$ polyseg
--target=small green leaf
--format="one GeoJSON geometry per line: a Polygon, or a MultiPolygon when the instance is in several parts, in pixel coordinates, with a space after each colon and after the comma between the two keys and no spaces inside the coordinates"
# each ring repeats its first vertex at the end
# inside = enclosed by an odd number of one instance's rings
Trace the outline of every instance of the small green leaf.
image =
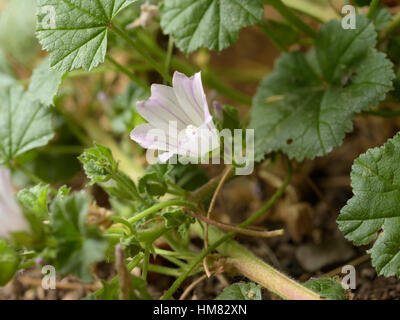
{"type": "Polygon", "coordinates": [[[168,187],[163,177],[160,177],[157,173],[157,172],[152,171],[154,172],[149,172],[139,179],[138,186],[139,192],[148,194],[151,196],[162,196],[167,192],[168,188],[168,187]]]}
{"type": "Polygon", "coordinates": [[[49,185],[37,185],[29,189],[24,189],[20,191],[17,195],[18,200],[23,207],[35,213],[39,218],[43,220],[48,219],[48,195],[49,185]]]}
{"type": "Polygon", "coordinates": [[[392,17],[389,11],[386,7],[380,7],[376,12],[372,18],[373,21],[375,25],[375,27],[378,32],[382,30],[392,21],[392,17]]]}
{"type": "Polygon", "coordinates": [[[174,166],[167,164],[162,164],[158,163],[153,165],[152,165],[147,168],[145,173],[139,180],[138,184],[138,188],[141,193],[147,193],[152,196],[162,196],[168,191],[167,181],[169,178],[169,174],[174,166]]]}
{"type": "Polygon", "coordinates": [[[106,182],[111,179],[111,175],[118,170],[118,163],[114,159],[112,153],[110,149],[106,147],[96,143],[94,147],[86,150],[79,158],[79,159],[83,164],[86,175],[91,180],[91,184],[106,182]]]}
{"type": "Polygon", "coordinates": [[[89,198],[82,192],[80,193],[74,193],[66,197],[62,198],[57,197],[51,207],[52,214],[50,217],[52,232],[58,243],[57,247],[58,249],[57,258],[55,259],[57,271],[63,274],[72,273],[84,281],[90,281],[92,278],[89,267],[93,264],[103,259],[108,245],[106,240],[100,234],[97,228],[93,226],[88,226],[86,221],[89,208],[89,198]]]}
{"type": "Polygon", "coordinates": [[[0,287],[6,285],[14,276],[17,270],[18,270],[19,260],[17,253],[12,249],[8,247],[5,241],[0,239],[0,287]]]}
{"type": "Polygon", "coordinates": [[[395,137],[387,141],[382,147],[370,149],[356,160],[353,165],[351,175],[351,183],[354,195],[343,208],[337,220],[340,229],[348,240],[353,241],[355,245],[366,245],[377,238],[371,250],[372,264],[376,269],[379,275],[390,276],[396,275],[400,278],[400,207],[399,203],[400,191],[400,172],[397,167],[400,162],[400,132],[395,137]]]}
{"type": "MultiPolygon", "coordinates": [[[[88,299],[112,300],[116,300],[121,299],[121,292],[119,282],[114,279],[108,283],[102,280],[103,288],[96,292],[91,295],[88,299]]],[[[147,290],[147,285],[146,281],[140,278],[131,275],[131,286],[133,290],[129,292],[129,300],[152,300],[152,298],[149,294],[147,290]]]]}
{"type": "Polygon", "coordinates": [[[255,140],[256,160],[261,160],[267,152],[281,151],[299,161],[308,158],[325,155],[342,143],[346,133],[352,131],[352,121],[356,113],[367,110],[385,98],[386,93],[391,90],[394,77],[393,66],[383,53],[378,52],[374,47],[376,43],[376,32],[372,23],[364,16],[357,16],[357,30],[343,30],[339,21],[331,21],[323,26],[316,40],[315,48],[309,52],[306,56],[299,52],[284,54],[277,61],[274,72],[265,78],[259,88],[253,103],[251,127],[255,129],[255,140]]]}
{"type": "Polygon", "coordinates": [[[40,101],[43,105],[49,106],[54,104],[54,99],[62,82],[63,77],[64,73],[54,69],[50,68],[50,59],[46,58],[34,71],[30,82],[29,91],[32,95],[34,99],[40,101]]]}
{"type": "Polygon", "coordinates": [[[87,70],[91,70],[103,62],[107,48],[107,44],[108,28],[116,15],[123,9],[137,0],[115,0],[111,1],[107,0],[86,1],[74,0],[38,0],[38,13],[37,36],[44,49],[50,51],[50,56],[51,66],[62,72],[71,71],[75,69],[83,68],[87,70]]]}
{"type": "Polygon", "coordinates": [[[330,300],[346,300],[346,292],[339,282],[335,279],[327,278],[320,278],[318,279],[313,279],[306,282],[304,286],[313,291],[330,300]]]}
{"type": "Polygon", "coordinates": [[[0,162],[7,162],[32,149],[46,145],[54,136],[51,120],[51,111],[40,103],[32,100],[29,94],[25,92],[19,85],[0,89],[0,162]]]}
{"type": "Polygon", "coordinates": [[[199,167],[198,165],[192,164],[183,165],[181,164],[175,164],[169,175],[173,182],[182,188],[186,190],[193,191],[208,182],[209,179],[203,168],[199,167]]]}
{"type": "Polygon", "coordinates": [[[165,224],[166,228],[175,228],[181,235],[183,237],[188,234],[189,229],[191,224],[195,223],[195,219],[183,211],[182,209],[178,208],[172,208],[174,209],[168,208],[162,215],[165,221],[165,224]]]}
{"type": "Polygon", "coordinates": [[[239,282],[231,285],[224,290],[215,300],[261,300],[261,287],[252,282],[248,283],[239,282]]]}
{"type": "Polygon", "coordinates": [[[169,34],[173,36],[178,47],[185,53],[190,53],[201,47],[205,47],[211,50],[215,50],[220,51],[230,46],[236,42],[238,38],[240,29],[254,24],[261,21],[264,11],[264,7],[261,0],[165,0],[161,8],[161,26],[165,34],[169,34]]]}

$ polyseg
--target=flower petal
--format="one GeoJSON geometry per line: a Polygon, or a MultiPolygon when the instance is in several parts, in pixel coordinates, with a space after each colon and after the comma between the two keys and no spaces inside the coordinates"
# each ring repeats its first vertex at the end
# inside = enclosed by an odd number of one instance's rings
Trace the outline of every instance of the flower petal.
{"type": "Polygon", "coordinates": [[[192,120],[188,115],[181,107],[172,88],[164,85],[153,84],[151,87],[151,96],[148,100],[137,102],[137,109],[144,119],[151,123],[156,127],[168,131],[168,126],[170,121],[176,121],[179,129],[182,129],[191,124],[192,124],[192,120]]]}
{"type": "Polygon", "coordinates": [[[11,182],[11,178],[9,170],[5,168],[0,168],[0,237],[5,238],[10,238],[10,233],[18,231],[25,231],[29,232],[30,228],[22,212],[15,199],[13,190],[11,182]]]}
{"type": "Polygon", "coordinates": [[[175,72],[173,78],[173,88],[175,92],[176,97],[180,104],[185,110],[192,120],[196,127],[200,127],[203,123],[208,122],[212,118],[210,114],[201,79],[201,72],[197,73],[192,77],[188,77],[184,74],[179,72],[175,72]]]}
{"type": "Polygon", "coordinates": [[[148,149],[152,149],[166,151],[175,150],[177,146],[177,140],[173,136],[169,136],[163,129],[157,128],[150,124],[142,124],[133,129],[130,135],[131,139],[140,144],[143,148],[148,149]]]}
{"type": "Polygon", "coordinates": [[[219,141],[219,137],[213,123],[205,123],[197,129],[195,134],[190,137],[185,137],[183,133],[179,135],[179,141],[177,153],[180,155],[185,156],[192,158],[202,157],[211,151],[219,147],[220,145],[219,141]],[[214,128],[209,130],[209,127],[214,128]]]}

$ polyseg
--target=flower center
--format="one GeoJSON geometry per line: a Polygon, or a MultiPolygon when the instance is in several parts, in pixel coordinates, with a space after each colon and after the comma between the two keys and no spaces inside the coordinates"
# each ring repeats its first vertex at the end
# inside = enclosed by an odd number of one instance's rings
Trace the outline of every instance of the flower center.
{"type": "Polygon", "coordinates": [[[194,137],[192,136],[196,135],[196,133],[198,129],[198,128],[193,125],[188,125],[185,130],[186,134],[187,137],[189,138],[194,137]]]}

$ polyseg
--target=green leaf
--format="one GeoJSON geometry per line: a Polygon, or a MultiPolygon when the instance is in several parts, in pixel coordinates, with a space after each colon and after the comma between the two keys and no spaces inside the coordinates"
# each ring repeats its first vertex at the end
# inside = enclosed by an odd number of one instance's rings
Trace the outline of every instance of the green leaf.
{"type": "Polygon", "coordinates": [[[17,253],[12,249],[8,247],[5,241],[0,239],[0,287],[6,285],[14,276],[17,270],[18,270],[19,260],[17,253]]]}
{"type": "MultiPolygon", "coordinates": [[[[97,300],[97,299],[104,300],[116,300],[121,299],[121,292],[120,288],[119,283],[115,277],[113,280],[108,283],[102,280],[103,288],[92,294],[88,299],[97,300]]],[[[141,278],[136,277],[131,275],[131,286],[133,290],[129,292],[129,300],[153,300],[147,290],[147,285],[146,281],[141,278]]]]}
{"type": "Polygon", "coordinates": [[[336,279],[326,278],[321,278],[317,279],[313,279],[306,282],[304,286],[313,291],[330,300],[346,300],[346,291],[336,279]]]}
{"type": "Polygon", "coordinates": [[[182,188],[186,190],[193,191],[203,185],[209,181],[209,179],[203,168],[199,167],[198,165],[192,164],[183,165],[181,164],[175,164],[169,175],[173,182],[182,188]]]}
{"type": "Polygon", "coordinates": [[[264,11],[264,7],[261,0],[165,0],[161,8],[161,26],[165,34],[169,34],[173,36],[176,44],[183,52],[188,53],[192,52],[201,47],[205,47],[211,50],[215,50],[220,51],[230,46],[236,42],[238,38],[240,29],[254,24],[261,21],[264,11]]]}
{"type": "Polygon", "coordinates": [[[356,160],[353,165],[351,175],[351,183],[354,195],[342,209],[337,221],[346,238],[358,245],[366,245],[377,238],[370,252],[372,257],[372,264],[380,275],[389,276],[396,275],[400,277],[400,174],[398,167],[400,160],[400,133],[388,141],[382,147],[370,149],[356,160]]]}
{"type": "Polygon", "coordinates": [[[38,0],[38,13],[37,36],[44,49],[50,52],[50,56],[51,66],[62,72],[71,71],[75,69],[83,68],[87,70],[91,70],[103,62],[107,48],[107,43],[108,29],[114,17],[123,9],[137,0],[115,0],[111,1],[107,0],[86,1],[74,0],[38,0]],[[51,16],[55,13],[54,17],[51,16]]]}
{"type": "Polygon", "coordinates": [[[162,196],[166,193],[168,189],[167,182],[169,179],[169,175],[174,166],[167,164],[163,164],[157,163],[146,168],[145,174],[140,178],[138,182],[138,186],[139,192],[143,193],[147,193],[152,196],[162,196]]]}
{"type": "Polygon", "coordinates": [[[182,237],[184,237],[188,234],[191,223],[192,225],[195,221],[195,219],[183,211],[182,209],[178,208],[168,208],[162,215],[165,221],[165,224],[166,228],[174,228],[180,233],[182,237]]]}
{"type": "Polygon", "coordinates": [[[380,7],[376,12],[372,18],[373,21],[375,25],[375,27],[378,32],[382,30],[392,21],[392,17],[389,11],[386,7],[380,7]]]}
{"type": "Polygon", "coordinates": [[[108,245],[106,240],[100,234],[97,228],[93,226],[88,226],[86,221],[89,208],[89,198],[82,192],[80,193],[74,193],[64,198],[56,198],[51,207],[52,214],[50,218],[53,235],[58,243],[57,247],[58,251],[55,261],[57,271],[63,274],[71,274],[75,275],[84,281],[90,281],[92,278],[89,267],[93,264],[103,259],[108,245]]]}
{"type": "Polygon", "coordinates": [[[29,93],[25,93],[23,89],[19,86],[14,86],[0,89],[0,162],[7,162],[32,149],[46,145],[54,136],[51,120],[51,111],[40,103],[31,99],[29,93]]]}
{"type": "Polygon", "coordinates": [[[39,218],[43,220],[48,219],[48,197],[49,185],[42,185],[40,184],[28,189],[24,189],[18,192],[17,196],[18,200],[23,207],[35,213],[39,218]]]}
{"type": "Polygon", "coordinates": [[[224,290],[215,300],[261,300],[261,287],[252,282],[248,283],[239,282],[231,285],[224,290]]]}
{"type": "Polygon", "coordinates": [[[43,105],[49,106],[54,104],[54,99],[62,82],[63,77],[64,73],[54,69],[50,68],[50,59],[46,58],[33,72],[32,77],[30,82],[29,91],[32,95],[34,99],[40,101],[43,105]]]}
{"type": "Polygon", "coordinates": [[[79,158],[79,159],[83,164],[86,175],[91,180],[91,184],[106,182],[111,179],[111,175],[118,170],[118,163],[114,159],[111,150],[108,148],[99,144],[95,143],[95,147],[86,150],[79,158]]]}
{"type": "Polygon", "coordinates": [[[315,48],[305,55],[299,52],[284,54],[277,61],[274,72],[265,78],[259,88],[253,103],[251,127],[255,129],[255,140],[256,160],[261,160],[267,152],[281,151],[299,161],[308,158],[325,155],[342,143],[346,133],[352,131],[352,121],[356,113],[367,110],[385,98],[386,93],[391,89],[394,77],[393,66],[384,54],[376,51],[376,32],[372,23],[364,16],[357,16],[357,30],[343,30],[339,21],[331,21],[323,26],[316,40],[315,48]]]}
{"type": "Polygon", "coordinates": [[[78,159],[83,163],[84,170],[88,178],[91,180],[89,185],[98,184],[112,196],[125,199],[134,200],[138,200],[143,203],[145,202],[140,196],[132,179],[124,173],[118,170],[118,162],[114,160],[112,152],[109,148],[96,143],[94,147],[86,150],[78,159]]]}

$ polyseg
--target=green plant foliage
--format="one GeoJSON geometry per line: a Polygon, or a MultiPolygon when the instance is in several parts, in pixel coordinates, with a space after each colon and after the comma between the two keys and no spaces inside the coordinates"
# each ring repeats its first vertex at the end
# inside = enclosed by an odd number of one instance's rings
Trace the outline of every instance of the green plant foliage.
{"type": "Polygon", "coordinates": [[[339,21],[331,21],[323,26],[316,40],[315,47],[307,55],[297,52],[282,55],[276,63],[274,72],[263,80],[254,99],[251,125],[255,130],[256,138],[255,145],[257,161],[263,159],[265,154],[275,151],[282,151],[291,158],[299,161],[325,155],[342,143],[346,133],[352,131],[352,121],[356,113],[367,110],[385,98],[385,94],[392,88],[392,82],[394,78],[393,65],[385,56],[374,48],[376,44],[376,34],[373,24],[364,16],[358,16],[356,29],[343,30],[339,21]]]}
{"type": "Polygon", "coordinates": [[[19,258],[15,251],[7,246],[5,241],[0,239],[0,287],[5,285],[13,278],[15,274],[18,269],[19,262],[19,258]]]}
{"type": "Polygon", "coordinates": [[[53,105],[55,97],[62,82],[63,77],[64,73],[54,69],[51,69],[50,64],[49,58],[46,58],[33,72],[30,83],[29,87],[29,91],[32,95],[34,99],[38,101],[47,106],[53,105]]]}
{"type": "Polygon", "coordinates": [[[354,195],[343,209],[337,221],[346,238],[358,245],[366,245],[376,239],[375,243],[370,251],[373,265],[380,275],[391,276],[396,275],[400,277],[400,215],[398,207],[399,187],[400,176],[397,168],[400,158],[400,134],[397,134],[394,138],[385,143],[383,147],[370,149],[356,160],[353,165],[351,174],[352,186],[354,195]]]}
{"type": "Polygon", "coordinates": [[[48,219],[48,205],[49,199],[48,201],[49,185],[37,185],[31,188],[22,190],[18,193],[17,197],[20,203],[24,208],[33,212],[42,220],[48,219]]]}
{"type": "Polygon", "coordinates": [[[95,144],[95,147],[86,150],[79,158],[79,159],[83,164],[86,175],[90,180],[92,185],[93,184],[101,182],[106,182],[111,179],[112,174],[118,170],[118,163],[114,159],[111,150],[108,148],[99,144],[95,144]]]}
{"type": "Polygon", "coordinates": [[[0,162],[6,163],[14,159],[24,153],[32,149],[46,145],[54,137],[51,118],[51,111],[47,108],[37,101],[32,100],[29,94],[25,92],[20,86],[15,85],[11,87],[0,89],[0,162]]]}
{"type": "Polygon", "coordinates": [[[258,0],[165,0],[161,8],[161,26],[165,34],[173,35],[177,45],[184,53],[190,53],[201,47],[205,47],[211,50],[215,50],[220,51],[230,46],[236,42],[241,28],[260,22],[263,15],[263,2],[258,0]]]}
{"type": "Polygon", "coordinates": [[[51,207],[52,214],[50,218],[51,223],[52,233],[57,241],[57,250],[56,269],[62,274],[72,273],[84,281],[90,281],[92,278],[89,267],[93,264],[103,259],[108,245],[106,240],[102,237],[97,228],[93,226],[89,226],[86,221],[89,210],[89,198],[82,192],[80,193],[72,193],[71,195],[61,198],[57,197],[51,207]]]}
{"type": "Polygon", "coordinates": [[[38,16],[37,35],[42,47],[50,52],[50,66],[62,72],[71,71],[75,69],[83,68],[87,70],[91,70],[103,62],[107,48],[108,27],[116,15],[123,9],[136,0],[120,0],[110,1],[104,0],[94,1],[38,0],[38,16]],[[54,17],[51,16],[55,13],[54,17]]]}
{"type": "Polygon", "coordinates": [[[318,293],[323,297],[330,300],[346,300],[346,292],[339,282],[335,279],[327,278],[321,278],[317,279],[313,279],[306,282],[304,286],[318,293]]]}
{"type": "Polygon", "coordinates": [[[252,282],[246,283],[240,282],[231,285],[223,291],[221,295],[220,295],[214,300],[261,300],[261,287],[252,282]]]}

